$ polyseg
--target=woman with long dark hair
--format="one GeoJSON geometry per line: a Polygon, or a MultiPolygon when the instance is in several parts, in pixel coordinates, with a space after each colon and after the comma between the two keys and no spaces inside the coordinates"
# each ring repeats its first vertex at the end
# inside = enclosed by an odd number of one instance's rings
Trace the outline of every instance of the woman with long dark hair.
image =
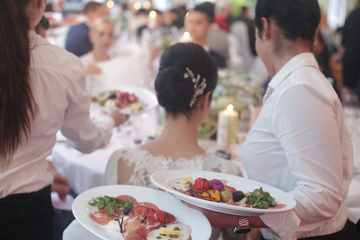
{"type": "Polygon", "coordinates": [[[258,217],[248,216],[223,215],[203,210],[214,225],[236,226],[235,233],[249,231],[251,227],[260,228],[264,239],[360,239],[354,224],[348,220],[347,195],[353,172],[353,158],[352,145],[347,128],[341,103],[333,88],[321,72],[312,52],[320,18],[320,8],[317,0],[258,0],[255,13],[256,41],[257,52],[272,77],[265,95],[262,109],[243,145],[242,158],[249,178],[274,186],[286,192],[296,200],[296,207],[292,211],[275,214],[265,214],[258,217]]]}
{"type": "Polygon", "coordinates": [[[107,144],[110,138],[114,125],[118,125],[126,119],[120,115],[118,111],[113,111],[110,116],[106,116],[93,121],[89,118],[90,97],[85,88],[85,77],[84,70],[79,60],[71,54],[60,48],[53,46],[35,33],[34,29],[42,17],[46,4],[46,0],[1,0],[0,6],[0,113],[0,239],[53,239],[53,209],[50,196],[50,185],[54,179],[48,168],[46,157],[50,155],[56,140],[56,132],[60,129],[74,147],[83,152],[90,152],[107,144]]]}

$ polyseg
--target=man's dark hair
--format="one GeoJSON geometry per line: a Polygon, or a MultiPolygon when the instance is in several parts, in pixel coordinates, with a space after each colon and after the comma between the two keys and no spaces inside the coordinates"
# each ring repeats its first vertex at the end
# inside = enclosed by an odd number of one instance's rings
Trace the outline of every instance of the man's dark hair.
{"type": "Polygon", "coordinates": [[[103,4],[96,2],[88,2],[85,6],[83,11],[85,15],[86,14],[90,11],[96,11],[99,7],[103,6],[103,4]]]}
{"type": "Polygon", "coordinates": [[[215,4],[209,2],[205,2],[201,4],[196,6],[193,10],[194,11],[196,11],[201,12],[205,14],[209,23],[213,23],[214,21],[215,4]]]}

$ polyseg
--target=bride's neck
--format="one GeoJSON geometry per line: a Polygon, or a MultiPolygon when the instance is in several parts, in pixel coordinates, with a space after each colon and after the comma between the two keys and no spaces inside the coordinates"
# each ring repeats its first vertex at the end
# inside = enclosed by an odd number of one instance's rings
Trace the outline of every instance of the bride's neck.
{"type": "Polygon", "coordinates": [[[196,121],[191,120],[187,119],[185,115],[180,115],[175,118],[169,117],[166,119],[164,127],[162,133],[155,140],[148,143],[142,146],[142,148],[148,151],[155,156],[163,156],[170,157],[173,159],[184,158],[189,159],[195,156],[205,154],[204,150],[198,145],[197,132],[197,125],[196,121]]]}
{"type": "Polygon", "coordinates": [[[161,135],[161,138],[169,140],[176,140],[176,142],[187,145],[192,145],[196,144],[197,146],[197,140],[198,136],[197,133],[197,129],[198,127],[196,122],[189,119],[184,115],[180,115],[175,118],[171,117],[167,117],[167,118],[164,125],[163,131],[161,135]]]}

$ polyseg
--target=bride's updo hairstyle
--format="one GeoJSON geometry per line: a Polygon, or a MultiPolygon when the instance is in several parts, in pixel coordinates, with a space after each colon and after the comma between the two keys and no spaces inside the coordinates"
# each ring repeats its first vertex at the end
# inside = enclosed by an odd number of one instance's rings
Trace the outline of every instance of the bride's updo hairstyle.
{"type": "Polygon", "coordinates": [[[166,113],[175,117],[179,114],[185,114],[188,118],[191,112],[195,107],[201,97],[208,92],[214,90],[217,84],[218,75],[217,74],[217,65],[215,61],[204,48],[197,44],[193,43],[177,43],[177,44],[170,46],[161,57],[159,70],[155,82],[155,88],[159,104],[165,108],[166,113]]]}
{"type": "Polygon", "coordinates": [[[258,0],[255,11],[255,25],[259,31],[259,38],[263,37],[263,27],[261,19],[263,17],[275,22],[275,23],[280,29],[285,38],[289,40],[295,40],[298,36],[306,40],[314,41],[314,37],[320,21],[321,15],[318,0],[258,0]]]}

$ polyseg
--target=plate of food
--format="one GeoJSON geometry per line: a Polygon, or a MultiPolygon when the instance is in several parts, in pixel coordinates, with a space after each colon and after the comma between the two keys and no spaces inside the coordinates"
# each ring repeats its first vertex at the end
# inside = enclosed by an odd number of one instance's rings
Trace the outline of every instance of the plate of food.
{"type": "Polygon", "coordinates": [[[222,173],[191,170],[165,170],[156,172],[151,175],[151,181],[158,187],[174,195],[180,199],[196,206],[214,211],[235,215],[256,216],[269,213],[279,213],[289,211],[296,207],[296,203],[292,196],[285,192],[279,189],[269,185],[242,177],[222,173]]]}
{"type": "Polygon", "coordinates": [[[201,240],[206,240],[210,238],[211,234],[211,227],[209,221],[201,212],[186,206],[177,198],[165,192],[149,188],[136,186],[124,185],[109,185],[93,188],[82,193],[73,201],[72,210],[75,217],[83,227],[102,239],[119,240],[147,239],[149,240],[156,239],[160,236],[164,240],[174,238],[184,240],[194,239],[201,240]]]}
{"type": "Polygon", "coordinates": [[[92,101],[102,107],[108,110],[108,109],[113,108],[117,104],[121,105],[120,112],[125,115],[133,115],[142,113],[150,110],[157,106],[158,104],[157,98],[155,94],[148,90],[143,88],[130,86],[118,86],[113,88],[102,91],[95,96],[92,96],[92,101]]]}

